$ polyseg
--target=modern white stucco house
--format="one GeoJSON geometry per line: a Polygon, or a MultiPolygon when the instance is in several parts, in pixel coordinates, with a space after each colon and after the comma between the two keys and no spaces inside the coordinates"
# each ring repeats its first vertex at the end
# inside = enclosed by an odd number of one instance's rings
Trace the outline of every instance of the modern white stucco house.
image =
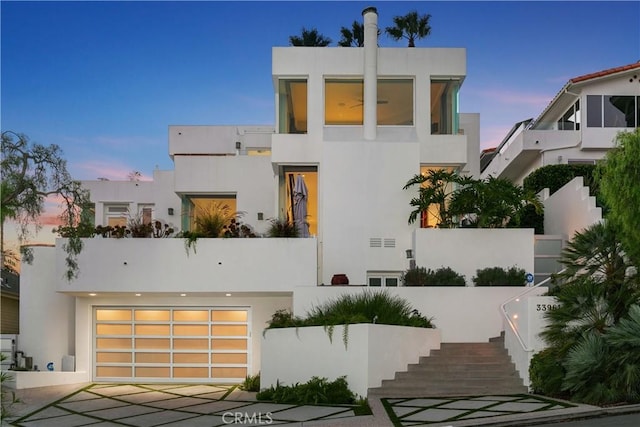
{"type": "MultiPolygon", "coordinates": [[[[503,239],[501,230],[490,230],[491,240],[474,235],[469,242],[459,232],[449,241],[436,229],[420,229],[420,224],[407,224],[413,192],[402,188],[411,177],[432,168],[451,168],[473,176],[479,176],[479,115],[458,113],[457,99],[466,74],[466,51],[462,48],[379,48],[376,43],[377,15],[374,8],[363,11],[365,23],[365,48],[274,47],[272,69],[276,110],[275,126],[170,126],[168,140],[174,170],[154,172],[153,181],[85,181],[95,205],[95,225],[117,224],[125,221],[127,212],[166,223],[178,230],[190,230],[193,208],[216,200],[244,213],[241,219],[258,233],[265,233],[271,220],[291,212],[292,181],[303,175],[308,191],[309,238],[198,239],[195,251],[186,252],[183,239],[90,238],[79,257],[80,276],[69,282],[64,278],[65,253],[60,239],[54,248],[34,248],[35,263],[23,267],[20,348],[42,368],[52,361],[56,372],[63,355],[75,356],[75,370],[50,381],[239,381],[260,371],[260,337],[267,321],[277,309],[292,309],[299,314],[309,306],[347,289],[328,286],[334,274],[346,274],[351,285],[397,287],[401,273],[409,267],[408,255],[420,266],[435,268],[445,265],[464,272],[469,282],[476,268],[515,265],[533,272],[533,230],[518,230],[503,239]]],[[[520,290],[468,289],[448,296],[416,298],[416,289],[407,294],[415,305],[443,327],[443,341],[483,341],[501,332],[498,304],[520,290]]]]}
{"type": "Polygon", "coordinates": [[[505,178],[522,185],[522,180],[534,170],[546,165],[576,163],[588,163],[593,164],[604,156],[609,149],[613,147],[616,134],[621,131],[627,131],[638,127],[640,120],[640,62],[592,73],[570,79],[535,120],[530,119],[516,124],[495,150],[489,150],[483,163],[481,174],[483,178],[490,176],[505,178]]]}

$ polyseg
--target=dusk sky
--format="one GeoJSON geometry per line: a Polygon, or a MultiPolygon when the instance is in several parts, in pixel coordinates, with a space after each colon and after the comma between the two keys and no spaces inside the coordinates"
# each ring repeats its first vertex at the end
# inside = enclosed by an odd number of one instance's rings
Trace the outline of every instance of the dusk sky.
{"type": "MultiPolygon", "coordinates": [[[[341,26],[350,27],[354,20],[362,21],[361,11],[368,6],[377,7],[381,29],[392,24],[392,18],[412,10],[431,14],[432,35],[415,43],[420,47],[463,47],[467,49],[467,75],[460,93],[460,111],[481,113],[481,148],[496,146],[515,122],[536,117],[570,78],[640,61],[640,1],[591,1],[483,2],[441,1],[401,2],[269,1],[131,2],[25,2],[1,1],[1,128],[26,134],[37,143],[61,145],[75,179],[123,179],[135,169],[148,180],[154,168],[173,169],[168,153],[168,126],[173,124],[220,125],[275,123],[273,87],[271,77],[271,46],[288,46],[288,36],[301,33],[302,27],[316,28],[336,44],[341,26]]],[[[379,41],[380,47],[404,47],[406,42],[395,42],[383,33],[379,41]]]]}
{"type": "MultiPolygon", "coordinates": [[[[417,42],[420,47],[467,47],[467,76],[460,93],[461,112],[480,112],[482,148],[496,145],[515,122],[537,116],[570,77],[640,61],[640,2],[277,2],[2,2],[2,129],[23,132],[37,142],[62,146],[72,173],[77,179],[124,179],[133,169],[150,178],[154,167],[169,169],[167,126],[174,124],[273,124],[275,120],[273,89],[271,79],[271,46],[287,46],[289,35],[300,33],[302,27],[314,27],[337,43],[340,27],[362,19],[361,12],[368,4],[378,8],[380,28],[390,25],[393,17],[414,9],[431,15],[432,36],[417,42]]],[[[382,35],[379,44],[384,47],[405,45],[382,35]]]]}

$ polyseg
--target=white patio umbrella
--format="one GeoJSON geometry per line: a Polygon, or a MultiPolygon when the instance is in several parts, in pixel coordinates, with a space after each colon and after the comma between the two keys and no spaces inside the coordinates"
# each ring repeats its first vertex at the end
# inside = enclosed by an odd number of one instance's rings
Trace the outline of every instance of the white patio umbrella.
{"type": "Polygon", "coordinates": [[[309,224],[307,221],[307,203],[308,193],[306,184],[302,175],[298,173],[293,192],[293,217],[297,228],[299,232],[300,237],[309,237],[309,224]]]}

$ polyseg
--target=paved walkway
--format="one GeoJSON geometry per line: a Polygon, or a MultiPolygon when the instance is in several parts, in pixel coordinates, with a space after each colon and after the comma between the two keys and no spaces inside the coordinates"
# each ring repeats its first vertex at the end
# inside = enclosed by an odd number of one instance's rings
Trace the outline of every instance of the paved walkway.
{"type": "MultiPolygon", "coordinates": [[[[16,391],[22,402],[12,408],[13,417],[2,422],[2,426],[43,427],[109,426],[162,427],[210,427],[234,425],[266,425],[350,427],[469,426],[491,425],[498,426],[514,426],[531,425],[563,419],[607,415],[610,410],[587,405],[577,405],[533,395],[483,396],[440,398],[389,398],[370,396],[369,401],[373,415],[355,415],[353,407],[346,405],[325,406],[276,404],[255,401],[255,393],[243,392],[235,386],[174,384],[85,384],[81,385],[48,387],[16,391]]],[[[617,413],[640,412],[640,405],[616,409],[617,413]]]]}

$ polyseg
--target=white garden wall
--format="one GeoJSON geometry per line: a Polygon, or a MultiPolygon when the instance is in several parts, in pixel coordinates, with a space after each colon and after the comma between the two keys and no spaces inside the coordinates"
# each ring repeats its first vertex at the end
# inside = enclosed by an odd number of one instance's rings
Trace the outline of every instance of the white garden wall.
{"type": "Polygon", "coordinates": [[[431,349],[440,349],[440,338],[438,330],[432,329],[370,324],[355,324],[348,326],[348,338],[346,348],[342,338],[344,326],[335,326],[331,341],[324,327],[311,327],[270,329],[265,332],[262,342],[261,388],[267,388],[279,382],[288,385],[306,382],[314,376],[327,378],[332,381],[341,376],[346,376],[350,390],[361,396],[366,396],[369,388],[380,386],[383,379],[393,379],[396,371],[405,371],[409,363],[417,363],[420,356],[427,356],[431,349]]]}
{"type": "Polygon", "coordinates": [[[207,292],[247,292],[292,291],[295,286],[316,286],[317,272],[316,238],[268,238],[198,239],[194,249],[186,253],[184,240],[179,238],[157,239],[129,238],[124,239],[104,238],[83,239],[84,247],[78,258],[80,268],[79,277],[71,282],[61,279],[65,270],[65,252],[62,248],[63,240],[58,238],[56,249],[56,271],[51,273],[56,281],[56,289],[61,292],[125,292],[131,294],[138,292],[168,292],[172,293],[207,292]]]}
{"type": "Polygon", "coordinates": [[[530,386],[529,369],[532,356],[536,353],[546,348],[546,345],[540,336],[548,322],[544,314],[556,308],[557,304],[555,297],[547,296],[527,296],[508,303],[505,308],[513,327],[503,317],[505,334],[505,346],[521,377],[525,386],[530,386]],[[516,333],[520,336],[520,341],[516,333]]]}
{"type": "Polygon", "coordinates": [[[544,199],[544,224],[545,234],[552,234],[563,235],[567,239],[571,239],[576,231],[580,231],[602,220],[602,212],[601,208],[597,207],[595,197],[589,195],[589,187],[585,187],[583,181],[583,177],[576,177],[557,191],[552,195],[544,199]]]}
{"type": "Polygon", "coordinates": [[[417,266],[434,269],[442,267],[448,267],[465,276],[467,285],[473,286],[472,279],[478,269],[497,266],[507,268],[514,266],[522,268],[528,273],[534,273],[534,243],[534,229],[435,229],[418,229],[414,231],[414,243],[413,249],[417,266]]]}
{"type": "MultiPolygon", "coordinates": [[[[442,342],[486,342],[490,338],[498,336],[503,329],[502,317],[499,310],[501,304],[524,291],[524,287],[400,287],[396,288],[384,288],[385,291],[405,299],[424,316],[433,318],[434,325],[440,330],[442,342]]],[[[293,309],[294,315],[303,316],[313,307],[346,294],[356,294],[364,292],[379,292],[383,289],[355,286],[320,286],[318,287],[301,287],[294,290],[293,309]]],[[[535,296],[546,292],[546,288],[538,288],[532,291],[535,296]]]]}

